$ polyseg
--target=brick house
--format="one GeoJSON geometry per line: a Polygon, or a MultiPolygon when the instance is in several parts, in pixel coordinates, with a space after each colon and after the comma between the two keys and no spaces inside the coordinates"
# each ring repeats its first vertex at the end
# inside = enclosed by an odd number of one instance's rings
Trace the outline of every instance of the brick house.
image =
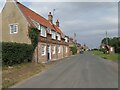
{"type": "Polygon", "coordinates": [[[70,56],[69,55],[69,39],[68,37],[64,35],[59,26],[59,20],[56,21],[56,24],[53,23],[53,16],[50,11],[48,15],[48,19],[46,19],[40,15],[23,5],[15,0],[6,0],[9,1],[13,1],[11,2],[6,2],[6,3],[2,11],[2,41],[5,42],[11,42],[22,43],[31,44],[31,41],[28,35],[28,31],[30,27],[34,27],[38,29],[40,33],[38,45],[36,49],[35,48],[34,58],[35,62],[37,59],[37,62],[45,62],[49,60],[55,60],[70,56]]]}

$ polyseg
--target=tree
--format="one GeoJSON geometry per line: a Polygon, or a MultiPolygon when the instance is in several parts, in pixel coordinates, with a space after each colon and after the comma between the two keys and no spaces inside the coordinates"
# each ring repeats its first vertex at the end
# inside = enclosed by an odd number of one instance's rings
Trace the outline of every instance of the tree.
{"type": "MultiPolygon", "coordinates": [[[[119,37],[115,37],[111,38],[108,38],[107,37],[108,45],[114,47],[116,53],[120,53],[120,42],[118,38],[119,37]]],[[[107,44],[106,42],[106,38],[104,38],[101,42],[101,44],[107,44]]]]}

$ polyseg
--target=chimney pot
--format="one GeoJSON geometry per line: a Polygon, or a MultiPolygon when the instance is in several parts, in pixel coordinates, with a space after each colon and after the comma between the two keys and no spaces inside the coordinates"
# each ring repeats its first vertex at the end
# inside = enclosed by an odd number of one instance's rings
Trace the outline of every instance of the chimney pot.
{"type": "Polygon", "coordinates": [[[51,12],[49,12],[48,16],[48,20],[52,25],[53,23],[53,14],[52,16],[51,12]]]}
{"type": "Polygon", "coordinates": [[[49,15],[51,15],[51,12],[49,12],[49,15]]]}
{"type": "Polygon", "coordinates": [[[59,27],[59,20],[57,18],[56,25],[57,26],[59,27]]]}

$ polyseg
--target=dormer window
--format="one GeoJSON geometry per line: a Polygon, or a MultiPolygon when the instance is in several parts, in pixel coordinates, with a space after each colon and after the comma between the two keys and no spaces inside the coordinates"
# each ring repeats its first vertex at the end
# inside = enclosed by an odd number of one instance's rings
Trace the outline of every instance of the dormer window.
{"type": "Polygon", "coordinates": [[[60,34],[58,32],[57,35],[57,40],[61,40],[60,34]]]}
{"type": "Polygon", "coordinates": [[[38,30],[40,30],[40,26],[41,27],[39,23],[33,20],[32,19],[33,24],[37,27],[38,30]]]}
{"type": "Polygon", "coordinates": [[[68,38],[66,36],[65,38],[65,42],[68,42],[68,38]]]}
{"type": "Polygon", "coordinates": [[[48,26],[47,30],[51,35],[51,30],[48,26]]]}
{"type": "Polygon", "coordinates": [[[46,37],[47,37],[46,30],[47,29],[43,26],[41,26],[41,36],[46,37]]]}
{"type": "Polygon", "coordinates": [[[56,39],[56,32],[52,31],[51,30],[52,38],[52,39],[56,39]]]}

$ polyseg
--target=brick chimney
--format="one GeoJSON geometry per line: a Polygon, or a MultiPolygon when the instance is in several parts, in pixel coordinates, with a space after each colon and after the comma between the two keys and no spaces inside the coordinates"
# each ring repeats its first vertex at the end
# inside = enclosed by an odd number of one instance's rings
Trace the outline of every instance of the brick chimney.
{"type": "Polygon", "coordinates": [[[52,16],[51,12],[49,12],[48,16],[48,20],[52,25],[53,23],[53,14],[52,16]]]}
{"type": "Polygon", "coordinates": [[[57,26],[59,27],[59,20],[57,18],[56,25],[57,26]]]}

